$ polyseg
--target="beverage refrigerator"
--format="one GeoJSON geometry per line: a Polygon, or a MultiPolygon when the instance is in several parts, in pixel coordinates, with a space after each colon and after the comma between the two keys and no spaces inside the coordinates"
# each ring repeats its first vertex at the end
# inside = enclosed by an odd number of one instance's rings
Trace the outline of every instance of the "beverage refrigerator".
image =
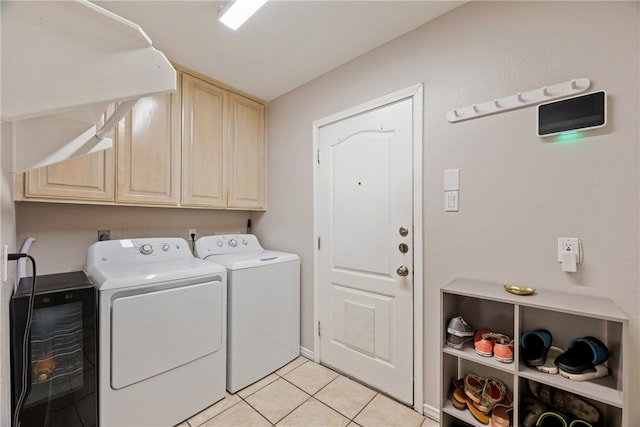
{"type": "Polygon", "coordinates": [[[15,417],[15,410],[25,382],[26,390],[22,407],[17,416],[21,426],[38,427],[89,427],[97,425],[97,319],[96,315],[97,291],[84,272],[72,272],[37,276],[30,333],[27,342],[27,350],[25,354],[23,341],[27,323],[32,277],[22,278],[11,300],[10,314],[11,322],[12,406],[12,422],[15,417]],[[23,371],[25,355],[28,369],[23,371]]]}

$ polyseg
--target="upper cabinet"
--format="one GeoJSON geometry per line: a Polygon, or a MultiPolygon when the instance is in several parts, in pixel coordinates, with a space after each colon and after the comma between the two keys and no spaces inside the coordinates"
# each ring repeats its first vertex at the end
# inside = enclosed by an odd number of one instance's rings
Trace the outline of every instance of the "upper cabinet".
{"type": "Polygon", "coordinates": [[[25,199],[48,198],[63,200],[73,200],[91,202],[114,202],[114,150],[109,150],[102,151],[30,171],[25,175],[25,199]]]}
{"type": "Polygon", "coordinates": [[[22,200],[32,200],[77,203],[100,203],[130,205],[220,209],[264,210],[266,206],[265,104],[240,94],[197,72],[176,65],[178,72],[177,92],[144,98],[139,101],[118,125],[114,136],[115,148],[24,173],[23,192],[17,191],[22,200]]]}
{"type": "Polygon", "coordinates": [[[265,105],[230,92],[228,114],[227,156],[226,164],[229,169],[227,176],[229,181],[228,207],[240,209],[261,209],[265,207],[265,109],[265,105]]]}
{"type": "MultiPolygon", "coordinates": [[[[83,202],[114,202],[114,150],[104,150],[98,152],[75,158],[48,166],[32,170],[24,174],[24,199],[35,199],[48,198],[61,201],[72,200],[83,202]]],[[[105,120],[105,116],[112,113],[113,108],[109,108],[96,127],[101,127],[105,120]]],[[[113,139],[113,130],[108,137],[113,139]]]]}
{"type": "Polygon", "coordinates": [[[116,202],[127,204],[161,206],[178,206],[179,201],[180,163],[180,97],[178,92],[171,94],[166,94],[143,98],[138,102],[118,125],[116,138],[117,150],[117,185],[116,202]]]}
{"type": "Polygon", "coordinates": [[[226,208],[226,172],[224,151],[225,120],[228,91],[208,82],[188,74],[182,74],[182,109],[183,116],[182,139],[182,206],[226,208]]]}

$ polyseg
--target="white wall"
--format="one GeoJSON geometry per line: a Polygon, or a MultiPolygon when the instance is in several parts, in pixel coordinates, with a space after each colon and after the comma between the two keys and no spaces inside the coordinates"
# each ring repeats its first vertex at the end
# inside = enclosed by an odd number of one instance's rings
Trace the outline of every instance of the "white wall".
{"type": "MultiPolygon", "coordinates": [[[[15,282],[15,262],[11,262],[8,269],[6,282],[0,276],[0,426],[9,426],[11,417],[11,396],[10,387],[11,383],[9,358],[10,358],[9,302],[15,282]]],[[[0,122],[0,245],[7,245],[10,252],[15,252],[16,248],[15,241],[15,215],[13,199],[13,175],[6,172],[13,158],[13,153],[11,141],[12,136],[10,126],[0,122]]],[[[4,275],[1,266],[0,274],[4,275]]]]}
{"type": "Polygon", "coordinates": [[[111,231],[111,239],[142,237],[177,237],[188,238],[188,230],[192,228],[196,229],[198,237],[218,233],[232,233],[245,232],[250,212],[191,209],[183,209],[63,204],[31,202],[18,202],[16,206],[17,228],[17,240],[20,245],[27,237],[33,236],[37,241],[32,245],[30,253],[37,261],[38,275],[70,271],[82,270],[85,264],[87,248],[98,239],[97,230],[107,229],[111,231]]]}
{"type": "MultiPolygon", "coordinates": [[[[439,288],[461,277],[610,297],[630,318],[629,356],[640,353],[639,208],[639,4],[635,2],[480,2],[473,1],[271,102],[268,111],[268,212],[255,216],[254,226],[265,245],[297,253],[302,256],[302,346],[313,350],[313,288],[312,121],[423,81],[425,85],[424,120],[425,361],[425,404],[439,407],[438,375],[440,327],[439,288]],[[536,137],[536,109],[531,107],[455,124],[445,121],[446,111],[580,77],[591,78],[593,90],[607,90],[609,106],[608,125],[603,129],[586,132],[581,139],[565,143],[536,137]],[[555,258],[557,237],[580,237],[584,246],[584,263],[576,274],[563,273],[555,258]],[[443,212],[443,170],[461,168],[460,213],[443,212]]],[[[631,359],[624,377],[627,402],[640,402],[640,366],[631,359]]],[[[631,425],[640,425],[640,407],[629,405],[631,425]]]]}

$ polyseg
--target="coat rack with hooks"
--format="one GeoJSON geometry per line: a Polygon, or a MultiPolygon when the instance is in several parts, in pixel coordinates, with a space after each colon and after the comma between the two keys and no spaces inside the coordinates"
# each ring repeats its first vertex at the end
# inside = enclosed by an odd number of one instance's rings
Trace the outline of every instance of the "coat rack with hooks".
{"type": "Polygon", "coordinates": [[[467,120],[511,110],[550,101],[586,91],[590,87],[591,83],[588,78],[578,78],[565,82],[547,86],[526,92],[520,92],[514,95],[509,96],[461,108],[456,108],[448,112],[446,115],[447,120],[452,123],[467,120]]]}

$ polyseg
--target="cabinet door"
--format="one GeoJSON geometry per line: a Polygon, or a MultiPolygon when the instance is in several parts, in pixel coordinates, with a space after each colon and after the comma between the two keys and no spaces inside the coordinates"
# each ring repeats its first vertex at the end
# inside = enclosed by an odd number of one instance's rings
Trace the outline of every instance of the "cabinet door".
{"type": "Polygon", "coordinates": [[[67,201],[90,201],[113,202],[114,198],[114,160],[113,149],[107,150],[72,159],[42,168],[30,171],[26,175],[25,195],[27,199],[34,198],[44,198],[63,199],[67,201]]]}
{"type": "Polygon", "coordinates": [[[210,83],[187,74],[182,74],[182,81],[183,96],[182,101],[183,114],[182,163],[182,206],[207,207],[226,208],[226,187],[225,170],[223,161],[225,110],[227,99],[227,91],[210,83]]]}
{"type": "Polygon", "coordinates": [[[264,105],[234,93],[229,93],[229,108],[227,145],[225,153],[228,170],[228,197],[227,206],[231,208],[260,210],[265,208],[265,175],[266,171],[265,162],[265,109],[264,105]]]}
{"type": "Polygon", "coordinates": [[[120,203],[156,206],[177,206],[179,201],[180,159],[180,110],[179,93],[152,96],[140,99],[118,126],[117,135],[117,185],[116,202],[120,203]]]}
{"type": "MultiPolygon", "coordinates": [[[[96,202],[114,202],[114,178],[115,174],[114,149],[109,149],[71,159],[45,167],[29,171],[25,175],[25,199],[57,199],[61,201],[96,202]]],[[[113,112],[114,107],[109,107],[96,127],[101,127],[106,117],[113,112]]],[[[113,131],[106,137],[113,138],[113,131]]]]}

